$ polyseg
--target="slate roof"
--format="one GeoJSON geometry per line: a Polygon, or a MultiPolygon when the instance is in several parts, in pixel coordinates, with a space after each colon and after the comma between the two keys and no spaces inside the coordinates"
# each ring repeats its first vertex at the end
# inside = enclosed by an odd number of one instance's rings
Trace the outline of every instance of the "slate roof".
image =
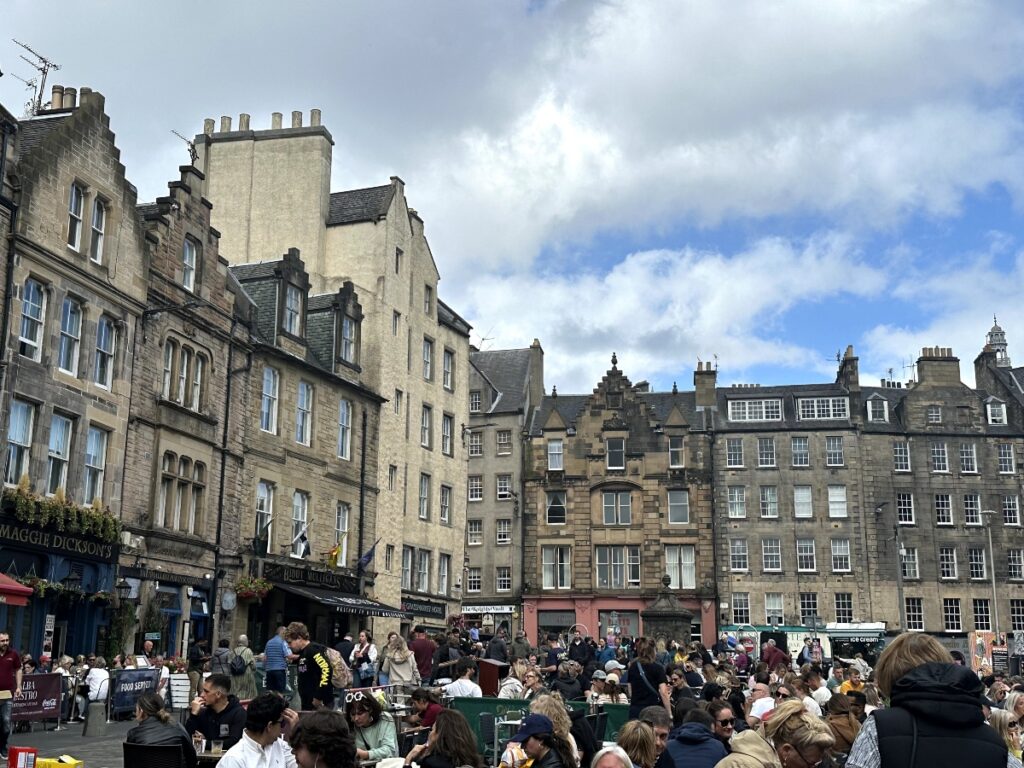
{"type": "Polygon", "coordinates": [[[240,282],[251,280],[273,278],[275,274],[275,270],[282,260],[278,259],[273,261],[232,265],[231,270],[240,282]]]}
{"type": "Polygon", "coordinates": [[[530,431],[532,435],[538,436],[543,434],[542,430],[553,410],[557,412],[567,426],[576,423],[587,402],[592,395],[560,395],[554,396],[545,396],[536,410],[530,431]]]}
{"type": "Polygon", "coordinates": [[[327,293],[329,294],[312,295],[307,298],[307,312],[316,312],[326,310],[331,308],[333,303],[337,298],[338,293],[327,293]]]}
{"type": "Polygon", "coordinates": [[[450,306],[438,299],[438,318],[439,322],[468,337],[470,331],[472,327],[468,322],[452,310],[450,306]]]}
{"type": "Polygon", "coordinates": [[[336,192],[330,194],[327,226],[340,225],[368,221],[375,221],[386,215],[394,198],[395,188],[393,184],[382,186],[336,192]]]}
{"type": "Polygon", "coordinates": [[[519,413],[525,406],[525,398],[531,355],[531,349],[516,349],[514,350],[502,350],[471,352],[470,357],[471,362],[488,380],[500,395],[494,400],[488,413],[519,413]]]}
{"type": "Polygon", "coordinates": [[[160,213],[160,204],[153,202],[155,203],[144,203],[136,205],[136,210],[140,218],[145,219],[150,216],[156,215],[160,213]]]}
{"type": "Polygon", "coordinates": [[[62,124],[62,123],[72,115],[70,113],[49,117],[42,117],[24,121],[19,124],[18,137],[18,152],[23,155],[29,153],[43,141],[46,136],[62,124]]]}

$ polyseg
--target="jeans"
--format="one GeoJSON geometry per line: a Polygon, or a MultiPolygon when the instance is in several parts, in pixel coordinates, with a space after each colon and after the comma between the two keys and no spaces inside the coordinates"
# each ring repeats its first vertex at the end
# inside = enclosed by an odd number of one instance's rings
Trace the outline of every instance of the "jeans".
{"type": "Polygon", "coordinates": [[[9,737],[12,729],[12,721],[13,699],[0,700],[0,750],[6,751],[9,737]]]}
{"type": "Polygon", "coordinates": [[[267,670],[265,673],[265,688],[282,693],[286,693],[286,688],[287,670],[267,670]]]}

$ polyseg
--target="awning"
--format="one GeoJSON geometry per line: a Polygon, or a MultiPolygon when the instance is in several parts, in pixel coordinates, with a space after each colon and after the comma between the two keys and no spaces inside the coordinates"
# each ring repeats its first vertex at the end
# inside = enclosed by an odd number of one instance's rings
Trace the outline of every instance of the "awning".
{"type": "Polygon", "coordinates": [[[12,606],[28,606],[28,598],[32,596],[34,592],[32,588],[24,585],[7,576],[0,574],[0,604],[4,604],[12,606]]]}
{"type": "Polygon", "coordinates": [[[352,595],[290,583],[273,582],[275,587],[304,598],[315,601],[325,606],[332,607],[338,612],[369,616],[375,616],[387,618],[412,619],[411,614],[370,599],[352,595]]]}

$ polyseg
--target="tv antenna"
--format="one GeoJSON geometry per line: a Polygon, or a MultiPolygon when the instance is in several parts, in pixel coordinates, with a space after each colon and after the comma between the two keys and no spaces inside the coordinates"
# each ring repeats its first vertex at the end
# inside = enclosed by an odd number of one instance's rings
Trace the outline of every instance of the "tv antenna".
{"type": "MultiPolygon", "coordinates": [[[[40,54],[28,45],[12,38],[13,42],[34,56],[35,60],[31,59],[23,54],[19,56],[41,74],[37,85],[33,77],[31,86],[36,88],[32,104],[31,115],[37,115],[42,108],[42,95],[45,91],[47,77],[50,70],[60,70],[61,66],[50,59],[40,54]]],[[[63,105],[51,105],[52,108],[59,108],[63,105]]],[[[31,81],[22,81],[28,83],[31,81]]]]}
{"type": "Polygon", "coordinates": [[[196,148],[194,140],[192,140],[183,135],[176,130],[172,129],[171,132],[180,139],[185,142],[188,148],[191,160],[191,163],[194,167],[198,158],[198,152],[196,148]]]}
{"type": "Polygon", "coordinates": [[[24,117],[32,117],[35,100],[35,90],[37,83],[37,78],[32,78],[27,80],[14,73],[9,73],[14,77],[25,84],[27,89],[32,91],[32,96],[28,102],[26,102],[25,107],[24,117]]]}

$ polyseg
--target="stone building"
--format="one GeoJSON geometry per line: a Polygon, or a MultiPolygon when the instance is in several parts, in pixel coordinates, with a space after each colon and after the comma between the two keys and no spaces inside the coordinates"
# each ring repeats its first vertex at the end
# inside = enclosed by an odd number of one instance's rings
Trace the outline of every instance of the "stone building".
{"type": "Polygon", "coordinates": [[[464,598],[462,609],[465,620],[489,633],[503,627],[510,637],[523,626],[520,621],[523,557],[525,552],[522,507],[523,499],[522,470],[528,445],[524,440],[535,409],[544,396],[543,373],[543,351],[537,339],[528,349],[470,351],[469,405],[470,421],[460,432],[469,461],[466,543],[466,564],[462,582],[464,598]]]}
{"type": "MultiPolygon", "coordinates": [[[[467,388],[469,365],[468,324],[438,298],[439,272],[424,234],[423,221],[407,204],[403,181],[396,177],[383,186],[330,193],[332,138],[313,109],[308,127],[302,125],[302,113],[293,112],[291,127],[283,128],[281,115],[275,112],[270,130],[251,130],[248,115],[242,115],[237,131],[231,130],[231,118],[222,118],[219,132],[211,119],[196,140],[207,196],[213,203],[213,223],[222,233],[222,250],[233,264],[258,263],[297,247],[307,264],[310,291],[330,295],[350,280],[361,304],[361,381],[389,401],[381,414],[376,476],[370,481],[378,490],[377,515],[362,544],[361,554],[372,556],[367,569],[366,596],[403,609],[405,622],[438,627],[460,610],[452,567],[463,562],[467,460],[456,430],[469,421],[467,388]]],[[[399,626],[398,617],[373,622],[377,634],[399,626]]]]}
{"type": "Polygon", "coordinates": [[[120,570],[141,602],[136,647],[144,635],[157,636],[156,649],[166,654],[185,654],[191,639],[216,639],[222,620],[218,590],[239,576],[239,479],[242,462],[243,428],[249,403],[245,364],[250,355],[248,327],[240,321],[235,294],[239,292],[218,249],[219,234],[210,226],[210,204],[201,195],[202,177],[194,167],[182,166],[179,179],[168,184],[168,194],[137,209],[146,229],[148,251],[147,302],[136,337],[123,525],[126,532],[120,570]]]}
{"type": "Polygon", "coordinates": [[[128,431],[134,346],[146,301],[145,237],[136,213],[136,190],[126,179],[101,95],[83,87],[79,105],[76,89],[54,86],[52,107],[20,123],[4,112],[0,222],[12,230],[4,243],[4,301],[0,332],[5,336],[0,434],[5,435],[3,523],[0,527],[0,573],[34,582],[37,598],[22,608],[14,598],[0,603],[0,625],[10,630],[14,647],[58,651],[104,648],[109,618],[98,602],[78,599],[82,593],[109,597],[114,584],[119,538],[117,523],[125,503],[125,439],[128,431]]]}
{"type": "Polygon", "coordinates": [[[238,606],[233,613],[233,633],[244,632],[255,638],[265,638],[278,624],[303,620],[319,638],[328,639],[357,629],[360,615],[397,616],[397,611],[361,597],[356,566],[360,550],[373,531],[377,506],[377,464],[380,409],[384,400],[364,384],[361,367],[363,312],[352,282],[346,282],[333,294],[312,294],[308,274],[297,250],[291,248],[280,260],[233,266],[231,273],[252,305],[251,356],[247,366],[250,405],[243,415],[245,438],[238,522],[247,575],[264,577],[274,586],[269,595],[255,602],[241,582],[231,590],[238,606]]]}
{"type": "Polygon", "coordinates": [[[668,592],[679,601],[677,639],[699,638],[713,643],[717,621],[712,530],[713,507],[710,434],[708,429],[715,406],[713,381],[709,388],[703,367],[695,374],[696,392],[653,393],[644,382],[634,386],[618,368],[614,354],[611,367],[590,395],[559,395],[555,390],[540,403],[530,427],[523,506],[524,521],[523,619],[528,638],[534,642],[546,632],[564,633],[573,626],[594,637],[616,632],[625,636],[645,633],[644,612],[658,600],[666,573],[670,578],[668,592]]]}

